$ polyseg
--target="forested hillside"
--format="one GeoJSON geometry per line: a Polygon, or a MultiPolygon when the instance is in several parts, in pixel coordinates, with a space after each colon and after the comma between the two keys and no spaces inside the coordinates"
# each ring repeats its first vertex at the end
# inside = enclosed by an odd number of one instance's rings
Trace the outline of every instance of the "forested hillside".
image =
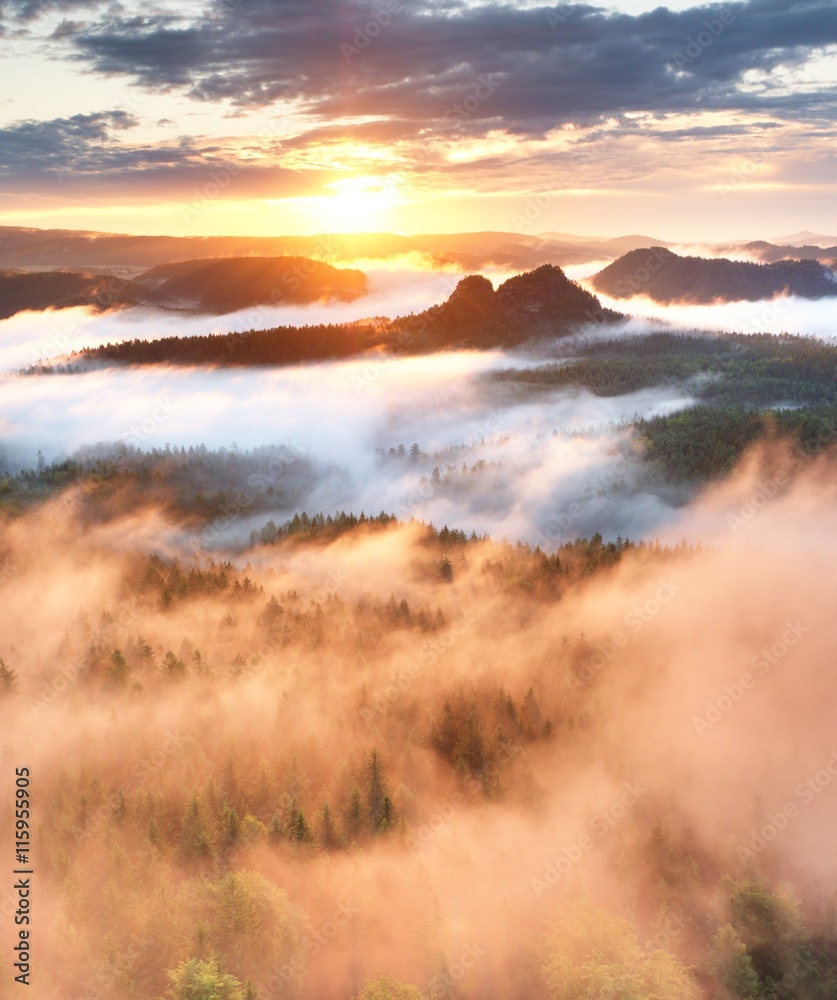
{"type": "Polygon", "coordinates": [[[607,266],[592,278],[591,282],[597,291],[621,299],[642,294],[660,303],[710,303],[718,301],[762,300],[785,294],[809,298],[837,296],[837,282],[830,268],[815,260],[782,260],[771,263],[758,263],[692,256],[680,256],[663,247],[655,247],[650,250],[633,250],[607,266]]]}
{"type": "Polygon", "coordinates": [[[468,348],[513,347],[533,337],[566,335],[591,322],[608,324],[621,318],[617,313],[603,308],[596,297],[565,277],[560,268],[547,264],[532,272],[509,279],[495,291],[490,281],[478,275],[462,279],[446,302],[418,314],[385,321],[241,331],[233,334],[164,338],[150,341],[130,340],[81,352],[70,359],[70,363],[109,361],[134,364],[156,363],[246,365],[279,365],[353,356],[376,347],[404,354],[423,353],[446,348],[468,348]]]}
{"type": "MultiPolygon", "coordinates": [[[[668,671],[688,669],[675,643],[709,611],[719,558],[700,548],[584,539],[544,552],[385,517],[304,515],[260,532],[243,560],[174,558],[115,549],[100,531],[79,542],[59,508],[47,508],[5,534],[4,568],[14,564],[16,595],[1,581],[14,611],[48,567],[25,551],[24,540],[51,524],[51,560],[59,552],[77,589],[75,600],[54,605],[32,647],[14,645],[2,664],[0,714],[8,733],[23,720],[53,732],[31,764],[39,815],[31,847],[38,869],[42,997],[83,995],[92,981],[103,1000],[376,996],[483,998],[498,979],[512,995],[554,1000],[575,991],[602,993],[617,974],[634,996],[831,997],[836,936],[830,893],[811,890],[788,862],[784,843],[770,845],[747,832],[760,810],[725,813],[721,804],[753,775],[734,764],[715,785],[724,837],[688,808],[703,782],[684,782],[690,756],[703,747],[691,720],[705,710],[699,692],[681,704],[667,686],[668,671]],[[631,692],[638,688],[653,701],[667,699],[675,755],[660,764],[645,755],[645,711],[631,692]],[[382,967],[398,969],[403,982],[381,981],[382,967]]],[[[769,591],[777,571],[751,568],[769,591]]],[[[729,640],[724,629],[713,638],[717,652],[729,640]]]]}

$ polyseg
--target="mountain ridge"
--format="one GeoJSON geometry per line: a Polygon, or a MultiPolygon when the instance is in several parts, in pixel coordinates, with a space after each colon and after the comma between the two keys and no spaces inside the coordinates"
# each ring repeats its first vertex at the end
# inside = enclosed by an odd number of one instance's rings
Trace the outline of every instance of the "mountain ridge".
{"type": "Polygon", "coordinates": [[[784,260],[773,263],[758,263],[678,255],[662,246],[649,249],[630,251],[592,277],[589,282],[598,291],[619,300],[643,294],[660,303],[708,304],[717,301],[757,301],[785,294],[790,294],[813,299],[837,295],[837,279],[827,267],[815,260],[784,260]]]}

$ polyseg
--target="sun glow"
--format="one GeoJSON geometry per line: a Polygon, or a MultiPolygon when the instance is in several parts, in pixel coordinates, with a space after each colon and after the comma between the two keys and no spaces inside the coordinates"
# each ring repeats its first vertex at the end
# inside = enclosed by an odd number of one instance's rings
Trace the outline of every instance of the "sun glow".
{"type": "Polygon", "coordinates": [[[335,181],[328,186],[331,194],[291,199],[283,203],[284,207],[306,215],[308,224],[316,230],[327,232],[369,232],[392,228],[392,210],[404,202],[391,178],[360,176],[335,181]]]}

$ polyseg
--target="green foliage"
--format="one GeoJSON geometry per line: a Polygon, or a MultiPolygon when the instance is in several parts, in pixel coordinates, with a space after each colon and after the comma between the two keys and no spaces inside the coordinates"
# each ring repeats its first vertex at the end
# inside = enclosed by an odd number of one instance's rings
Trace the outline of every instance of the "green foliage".
{"type": "Polygon", "coordinates": [[[208,918],[208,933],[214,950],[231,970],[244,979],[250,970],[259,966],[266,954],[281,964],[291,962],[298,953],[300,945],[297,915],[286,894],[261,874],[246,869],[228,873],[216,881],[206,882],[205,891],[209,905],[208,918]]]}
{"type": "Polygon", "coordinates": [[[670,953],[660,950],[650,953],[642,948],[632,925],[628,920],[608,913],[588,903],[579,903],[558,920],[553,933],[554,949],[546,969],[551,998],[555,1000],[599,1000],[602,996],[616,1000],[698,1000],[699,990],[686,968],[670,953]]]}
{"type": "Polygon", "coordinates": [[[299,843],[309,844],[314,841],[314,837],[301,808],[294,804],[291,810],[288,827],[289,837],[292,842],[299,843]]]}
{"type": "Polygon", "coordinates": [[[115,687],[120,687],[124,685],[130,672],[130,668],[121,650],[115,649],[111,657],[110,666],[107,673],[107,679],[110,684],[115,687]]]}
{"type": "Polygon", "coordinates": [[[200,797],[195,793],[188,804],[182,823],[180,842],[182,852],[188,858],[199,858],[211,856],[214,849],[214,831],[209,812],[200,797]]]}
{"type": "Polygon", "coordinates": [[[381,977],[366,982],[357,1000],[428,1000],[427,996],[416,987],[401,980],[388,977],[381,977]]]}
{"type": "Polygon", "coordinates": [[[759,979],[745,946],[730,923],[720,928],[712,940],[708,953],[707,968],[717,986],[719,1000],[755,1000],[760,996],[759,979]]]}
{"type": "Polygon", "coordinates": [[[637,421],[637,431],[646,443],[646,456],[649,461],[659,463],[671,479],[682,481],[700,479],[709,479],[730,471],[747,447],[765,432],[765,422],[761,413],[737,408],[698,406],[667,416],[637,421]]]}
{"type": "Polygon", "coordinates": [[[681,384],[683,391],[698,397],[701,405],[668,416],[636,421],[637,432],[645,445],[647,459],[662,466],[668,477],[676,481],[705,480],[727,473],[748,446],[775,426],[779,431],[796,436],[808,454],[812,445],[833,441],[837,435],[837,347],[813,338],[782,335],[693,335],[658,333],[645,336],[599,341],[583,345],[584,357],[559,364],[494,372],[489,378],[521,387],[526,392],[582,387],[600,396],[620,395],[656,386],[681,384]],[[764,407],[778,408],[766,414],[764,407]]]}
{"type": "Polygon", "coordinates": [[[15,671],[7,666],[4,660],[0,657],[0,695],[8,694],[14,691],[17,686],[17,675],[15,671]]]}
{"type": "Polygon", "coordinates": [[[213,957],[205,959],[192,958],[181,963],[167,974],[171,985],[169,996],[172,1000],[243,1000],[243,994],[239,983],[234,976],[222,972],[219,968],[217,960],[213,957]]]}
{"type": "Polygon", "coordinates": [[[764,993],[772,994],[786,981],[804,979],[803,970],[810,962],[810,942],[802,920],[798,903],[788,891],[773,891],[754,881],[739,881],[726,877],[722,884],[728,895],[728,910],[731,924],[746,949],[749,960],[764,993]]]}
{"type": "Polygon", "coordinates": [[[363,820],[363,810],[361,797],[359,788],[356,785],[352,790],[345,811],[345,823],[347,832],[350,837],[354,838],[358,837],[361,831],[363,820]]]}

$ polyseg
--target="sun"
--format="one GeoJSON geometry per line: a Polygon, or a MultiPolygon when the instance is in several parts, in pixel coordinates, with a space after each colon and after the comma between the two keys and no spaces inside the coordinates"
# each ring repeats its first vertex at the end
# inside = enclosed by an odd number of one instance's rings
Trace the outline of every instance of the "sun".
{"type": "Polygon", "coordinates": [[[296,199],[298,209],[306,213],[309,226],[314,230],[325,232],[369,232],[380,231],[390,226],[393,209],[401,203],[395,183],[389,178],[357,176],[332,182],[329,186],[329,194],[296,199]]]}

